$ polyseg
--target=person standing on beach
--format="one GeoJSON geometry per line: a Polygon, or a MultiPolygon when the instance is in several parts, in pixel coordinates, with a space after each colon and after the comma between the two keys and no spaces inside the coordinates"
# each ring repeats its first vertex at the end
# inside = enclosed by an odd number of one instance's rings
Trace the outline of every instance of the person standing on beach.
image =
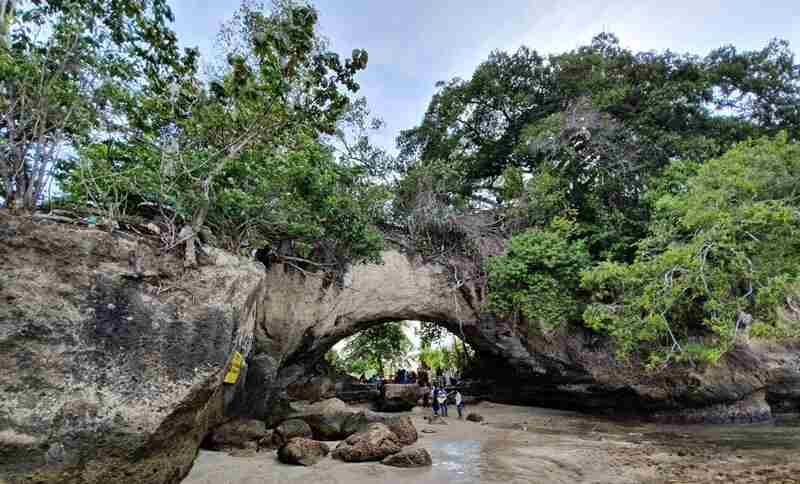
{"type": "Polygon", "coordinates": [[[464,404],[462,396],[458,390],[457,389],[454,393],[454,401],[458,414],[458,419],[462,419],[463,416],[463,412],[464,404]]]}
{"type": "Polygon", "coordinates": [[[438,397],[438,388],[434,385],[432,391],[431,389],[432,407],[434,415],[438,416],[439,414],[439,405],[437,397],[438,397]]]}
{"type": "Polygon", "coordinates": [[[437,397],[436,399],[438,403],[439,409],[441,410],[442,416],[447,417],[447,394],[445,389],[443,387],[437,391],[437,397]]]}

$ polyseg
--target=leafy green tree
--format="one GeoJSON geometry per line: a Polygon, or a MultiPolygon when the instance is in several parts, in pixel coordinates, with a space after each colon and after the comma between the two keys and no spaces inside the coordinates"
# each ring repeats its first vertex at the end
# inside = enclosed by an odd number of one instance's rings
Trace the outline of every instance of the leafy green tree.
{"type": "Polygon", "coordinates": [[[420,344],[421,348],[427,348],[443,340],[448,333],[441,325],[434,323],[422,321],[416,331],[417,336],[420,338],[420,344]]]}
{"type": "Polygon", "coordinates": [[[361,331],[347,342],[341,355],[349,368],[351,363],[361,365],[366,362],[370,369],[374,370],[381,376],[386,376],[387,368],[408,364],[408,358],[413,345],[403,331],[404,323],[400,322],[390,322],[361,331]]]}
{"type": "Polygon", "coordinates": [[[645,236],[650,210],[644,195],[662,171],[675,159],[706,160],[720,155],[739,141],[784,130],[794,139],[800,127],[800,74],[786,42],[774,41],[761,51],[741,52],[730,46],[715,51],[705,58],[672,53],[633,52],[622,47],[613,34],[600,34],[588,45],[546,59],[526,46],[513,53],[493,52],[468,80],[457,79],[441,84],[419,126],[401,133],[398,143],[410,183],[401,184],[398,200],[413,200],[423,190],[410,181],[427,170],[441,176],[454,169],[464,174],[442,194],[448,195],[451,209],[478,208],[495,205],[512,208],[513,222],[508,225],[512,232],[549,223],[550,218],[571,210],[594,259],[632,260],[634,243],[645,236]],[[509,169],[523,170],[528,187],[522,201],[508,197],[520,190],[508,191],[506,183],[498,183],[498,178],[509,169]],[[521,204],[531,210],[521,213],[521,204]]]}
{"type": "Polygon", "coordinates": [[[541,330],[546,330],[578,320],[581,314],[581,301],[578,294],[581,271],[589,268],[591,259],[583,241],[570,239],[571,222],[562,222],[545,229],[530,229],[510,239],[505,253],[501,256],[490,259],[488,263],[489,281],[489,307],[500,316],[516,320],[523,319],[541,330]]]}
{"type": "Polygon", "coordinates": [[[339,164],[343,166],[358,170],[376,182],[389,183],[399,174],[401,167],[397,158],[372,142],[370,135],[377,133],[384,128],[385,122],[380,118],[372,117],[366,98],[361,97],[351,103],[341,118],[331,142],[338,155],[339,164]]]}
{"type": "Polygon", "coordinates": [[[474,353],[465,343],[456,337],[449,345],[439,346],[434,346],[422,343],[418,356],[419,361],[434,371],[450,369],[458,369],[463,370],[467,368],[474,353]]]}
{"type": "MultiPolygon", "coordinates": [[[[595,301],[583,316],[590,327],[608,333],[616,340],[622,355],[641,350],[649,355],[654,365],[675,356],[714,362],[745,333],[755,336],[800,336],[800,317],[796,304],[800,262],[800,226],[798,194],[800,176],[800,146],[782,134],[773,139],[764,138],[739,144],[723,156],[703,164],[696,173],[677,185],[680,189],[665,193],[655,204],[655,217],[650,226],[650,235],[639,244],[636,260],[630,264],[606,262],[583,274],[583,286],[592,292],[595,301]]],[[[685,164],[678,162],[677,172],[685,171],[685,164]]]]}
{"type": "Polygon", "coordinates": [[[115,118],[112,113],[120,92],[134,88],[146,78],[161,89],[184,64],[192,62],[193,54],[187,53],[185,60],[178,51],[175,34],[166,26],[173,18],[166,0],[124,1],[96,0],[33,1],[19,2],[4,0],[0,6],[0,137],[0,177],[5,205],[31,212],[39,204],[63,152],[84,143],[115,118]]]}
{"type": "Polygon", "coordinates": [[[353,260],[376,259],[383,241],[371,224],[380,217],[387,191],[369,183],[361,167],[340,166],[322,137],[332,133],[349,105],[348,93],[359,89],[354,76],[367,65],[367,53],[358,49],[346,60],[327,50],[316,34],[317,12],[308,5],[285,1],[266,11],[245,1],[234,19],[224,27],[221,36],[225,61],[215,67],[210,79],[204,82],[192,70],[171,84],[166,92],[147,89],[131,97],[127,118],[130,124],[114,139],[82,151],[83,166],[75,171],[68,190],[82,200],[93,198],[92,187],[101,185],[100,193],[119,193],[118,179],[128,194],[127,205],[154,202],[171,226],[167,246],[185,245],[185,266],[196,265],[195,240],[207,228],[228,248],[271,246],[271,251],[297,267],[332,268],[353,260]],[[113,186],[103,186],[96,181],[108,170],[122,175],[108,180],[113,186]]]}

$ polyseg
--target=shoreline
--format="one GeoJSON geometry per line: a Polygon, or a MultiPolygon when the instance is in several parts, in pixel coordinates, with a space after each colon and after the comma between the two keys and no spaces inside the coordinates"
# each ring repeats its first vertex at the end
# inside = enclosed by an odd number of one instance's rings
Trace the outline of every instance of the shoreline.
{"type": "Polygon", "coordinates": [[[184,484],[225,484],[314,483],[369,484],[383,482],[405,482],[423,484],[447,482],[457,484],[534,482],[561,483],[675,483],[730,482],[759,483],[763,482],[800,483],[800,464],[795,457],[800,451],[800,431],[791,420],[785,426],[770,424],[730,425],[664,425],[620,422],[563,411],[489,403],[467,406],[465,415],[471,412],[479,413],[487,420],[480,424],[447,416],[448,425],[428,425],[424,419],[431,410],[418,408],[409,413],[419,433],[419,441],[413,445],[428,449],[433,459],[433,466],[425,469],[400,469],[376,463],[344,463],[328,457],[313,467],[296,467],[278,463],[275,450],[236,458],[219,452],[201,451],[184,484]]]}

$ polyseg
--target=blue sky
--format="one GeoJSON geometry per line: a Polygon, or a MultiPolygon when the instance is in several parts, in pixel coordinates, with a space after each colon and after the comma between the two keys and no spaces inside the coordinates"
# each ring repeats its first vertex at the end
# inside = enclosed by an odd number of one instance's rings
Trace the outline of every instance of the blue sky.
{"type": "MultiPolygon", "coordinates": [[[[367,97],[374,113],[387,121],[387,127],[376,141],[390,149],[399,130],[410,128],[420,121],[437,81],[469,76],[476,66],[494,49],[513,50],[523,44],[545,53],[568,50],[588,42],[593,35],[604,30],[616,33],[624,45],[635,50],[670,50],[703,54],[726,43],[749,49],[762,48],[773,36],[790,40],[794,52],[800,52],[800,7],[797,0],[670,0],[606,0],[602,1],[476,0],[318,0],[314,3],[320,12],[320,31],[330,39],[335,51],[347,55],[354,48],[365,48],[369,53],[369,67],[360,77],[361,93],[367,97]]],[[[204,53],[211,51],[214,37],[222,21],[230,16],[238,4],[236,0],[171,0],[177,18],[174,27],[183,43],[188,46],[199,46],[204,53]]]]}

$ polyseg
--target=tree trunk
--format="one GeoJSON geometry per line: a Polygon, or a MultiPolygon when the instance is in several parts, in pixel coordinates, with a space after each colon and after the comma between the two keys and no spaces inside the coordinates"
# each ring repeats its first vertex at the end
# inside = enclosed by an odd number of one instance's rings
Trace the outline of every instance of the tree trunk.
{"type": "Polygon", "coordinates": [[[203,192],[203,200],[200,207],[196,209],[190,226],[185,226],[181,231],[182,234],[186,234],[184,262],[184,268],[193,268],[197,266],[196,252],[195,245],[198,235],[203,226],[208,213],[210,202],[210,183],[207,179],[200,182],[203,192]]]}
{"type": "Polygon", "coordinates": [[[4,200],[6,208],[13,210],[15,205],[15,192],[13,188],[13,178],[10,176],[5,176],[4,179],[4,200]]]}

